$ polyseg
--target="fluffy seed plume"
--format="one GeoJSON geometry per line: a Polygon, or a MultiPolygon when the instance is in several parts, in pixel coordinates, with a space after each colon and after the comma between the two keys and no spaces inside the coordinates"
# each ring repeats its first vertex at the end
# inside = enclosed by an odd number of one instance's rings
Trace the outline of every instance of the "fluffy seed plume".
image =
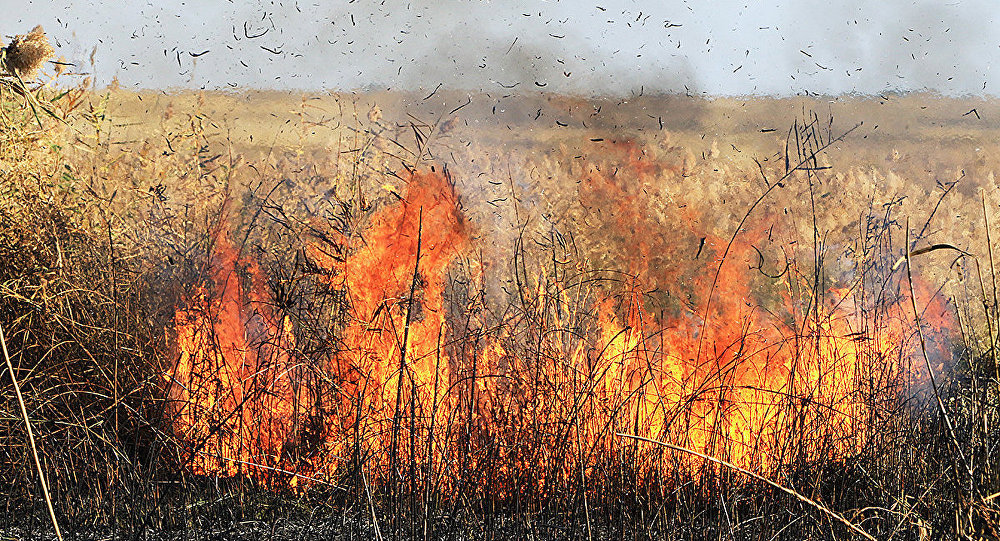
{"type": "Polygon", "coordinates": [[[6,72],[19,75],[23,79],[34,79],[46,61],[55,54],[41,25],[37,25],[32,31],[25,35],[19,35],[14,38],[11,43],[4,48],[4,63],[3,67],[6,72]]]}

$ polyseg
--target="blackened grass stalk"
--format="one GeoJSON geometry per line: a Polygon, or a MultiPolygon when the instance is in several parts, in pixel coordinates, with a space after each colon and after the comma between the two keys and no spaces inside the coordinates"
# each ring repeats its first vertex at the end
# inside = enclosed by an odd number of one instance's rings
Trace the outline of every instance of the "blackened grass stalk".
{"type": "Polygon", "coordinates": [[[788,494],[826,514],[832,518],[840,522],[867,539],[875,541],[873,536],[841,515],[794,490],[786,487],[765,477],[726,461],[694,450],[664,442],[639,436],[622,433],[617,433],[616,436],[656,444],[675,451],[691,454],[705,460],[715,463],[763,482],[788,494]]]}
{"type": "MultiPolygon", "coordinates": [[[[422,207],[418,215],[418,233],[414,267],[407,304],[402,341],[400,348],[400,366],[397,384],[392,430],[390,470],[389,474],[393,479],[392,504],[398,506],[399,494],[396,485],[396,475],[398,470],[399,430],[403,382],[405,377],[410,377],[406,362],[406,354],[408,346],[414,296],[419,278],[419,270],[422,242],[422,207]]],[[[414,492],[415,442],[415,413],[416,387],[411,377],[410,386],[410,450],[409,479],[410,485],[408,494],[411,498],[414,492]]],[[[394,509],[394,517],[400,517],[399,509],[394,509]]],[[[393,520],[392,532],[397,532],[398,528],[393,520]]]]}

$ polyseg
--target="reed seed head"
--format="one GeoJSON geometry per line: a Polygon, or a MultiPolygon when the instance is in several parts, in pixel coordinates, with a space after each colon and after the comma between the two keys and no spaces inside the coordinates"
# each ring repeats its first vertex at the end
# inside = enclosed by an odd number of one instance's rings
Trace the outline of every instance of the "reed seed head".
{"type": "Polygon", "coordinates": [[[16,36],[9,45],[4,48],[4,70],[11,74],[16,74],[26,80],[36,78],[44,63],[54,55],[54,49],[51,45],[41,25],[37,25],[29,34],[16,36]]]}

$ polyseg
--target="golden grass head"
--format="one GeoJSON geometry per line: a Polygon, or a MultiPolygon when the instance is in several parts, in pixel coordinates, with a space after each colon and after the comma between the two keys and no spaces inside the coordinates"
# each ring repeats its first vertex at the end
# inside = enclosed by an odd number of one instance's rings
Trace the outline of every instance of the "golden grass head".
{"type": "Polygon", "coordinates": [[[11,43],[4,48],[4,69],[11,74],[15,73],[24,79],[34,79],[43,66],[54,54],[54,49],[51,45],[41,25],[37,25],[29,34],[16,36],[11,43]]]}

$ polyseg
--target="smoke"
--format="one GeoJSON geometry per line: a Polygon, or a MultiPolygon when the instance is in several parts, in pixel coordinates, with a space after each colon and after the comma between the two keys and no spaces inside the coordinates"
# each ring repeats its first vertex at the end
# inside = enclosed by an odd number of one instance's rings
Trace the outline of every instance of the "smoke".
{"type": "Polygon", "coordinates": [[[2,30],[9,36],[41,23],[53,35],[59,52],[97,75],[99,85],[117,77],[127,87],[291,88],[345,90],[419,90],[439,87],[481,91],[542,91],[588,95],[626,95],[638,93],[701,92],[711,95],[784,95],[808,92],[829,94],[927,90],[950,94],[994,94],[1000,83],[989,67],[1000,60],[1000,51],[991,37],[998,32],[995,10],[984,0],[951,3],[832,1],[807,3],[786,1],[762,7],[736,2],[628,2],[624,0],[483,2],[476,0],[327,3],[287,2],[191,3],[176,1],[148,5],[74,1],[62,6],[3,0],[19,17],[2,30]],[[90,67],[88,56],[96,45],[95,65],[90,67]]]}

